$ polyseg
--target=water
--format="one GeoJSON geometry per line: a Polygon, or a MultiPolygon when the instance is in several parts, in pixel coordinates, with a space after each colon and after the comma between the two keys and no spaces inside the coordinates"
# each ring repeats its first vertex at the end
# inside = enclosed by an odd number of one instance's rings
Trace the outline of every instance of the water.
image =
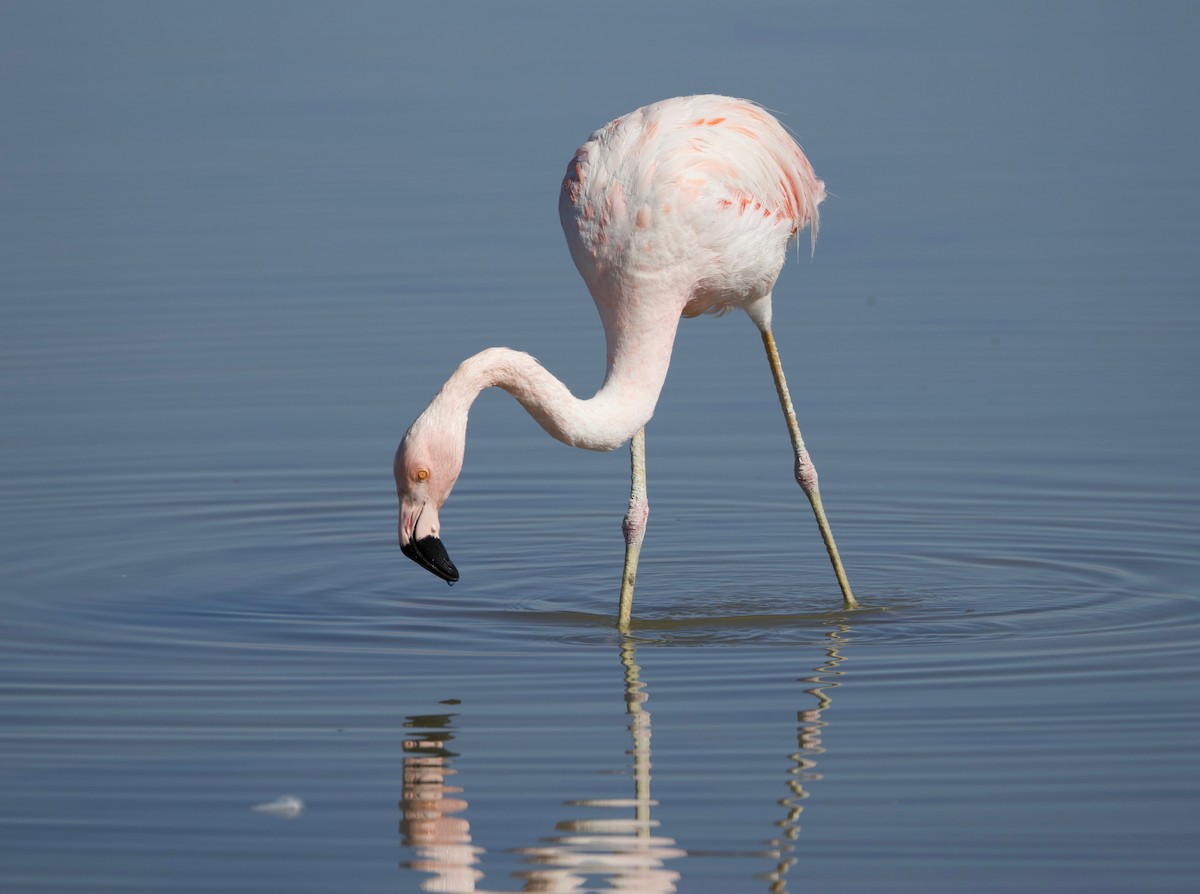
{"type": "Polygon", "coordinates": [[[6,4],[0,12],[0,559],[0,887],[7,891],[641,890],[646,891],[1191,891],[1197,872],[1198,623],[1197,334],[1196,14],[1190,7],[883,5],[608,6],[584,13],[531,5],[414,10],[393,4],[6,4]],[[647,100],[708,89],[753,97],[786,116],[832,191],[816,256],[789,264],[777,290],[776,333],[861,611],[847,614],[791,471],[785,433],[753,327],[738,318],[687,322],[648,440],[652,512],[630,637],[613,631],[627,457],[569,450],[550,440],[503,394],[484,394],[473,413],[466,469],[442,519],[463,582],[451,590],[398,555],[389,457],[399,434],[461,357],[492,343],[529,349],[578,392],[597,386],[604,342],[559,234],[554,202],[563,165],[592,127],[647,100]],[[254,809],[296,797],[304,809],[254,809]]]}

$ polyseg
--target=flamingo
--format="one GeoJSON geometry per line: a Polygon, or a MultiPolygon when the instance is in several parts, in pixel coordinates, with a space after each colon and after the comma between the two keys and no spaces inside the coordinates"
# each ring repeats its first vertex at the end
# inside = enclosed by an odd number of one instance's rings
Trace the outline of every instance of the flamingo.
{"type": "Polygon", "coordinates": [[[503,347],[489,348],[463,361],[405,433],[394,456],[394,474],[399,501],[398,541],[404,555],[451,584],[460,577],[440,539],[439,513],[463,468],[468,412],[479,392],[494,385],[510,393],[551,437],[572,446],[605,452],[631,442],[631,491],[623,528],[626,547],[617,622],[624,630],[630,622],[637,566],[648,517],[644,427],[652,415],[665,380],[680,319],[742,309],[759,329],[792,443],[796,479],[810,503],[848,610],[856,604],[820,498],[817,473],[801,436],[771,328],[772,292],[788,248],[808,226],[814,248],[825,189],[798,145],[774,116],[754,102],[716,95],[671,98],[635,110],[596,130],[573,156],[561,186],[558,210],[570,253],[596,304],[606,337],[606,375],[592,398],[580,399],[528,354],[503,347]]]}

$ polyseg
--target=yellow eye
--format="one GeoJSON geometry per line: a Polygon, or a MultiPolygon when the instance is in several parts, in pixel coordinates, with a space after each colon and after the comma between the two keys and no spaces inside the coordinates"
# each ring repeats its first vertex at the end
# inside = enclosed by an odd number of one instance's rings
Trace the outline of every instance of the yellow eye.
{"type": "Polygon", "coordinates": [[[429,476],[429,470],[422,468],[416,471],[415,476],[418,481],[423,481],[427,480],[429,476]]]}

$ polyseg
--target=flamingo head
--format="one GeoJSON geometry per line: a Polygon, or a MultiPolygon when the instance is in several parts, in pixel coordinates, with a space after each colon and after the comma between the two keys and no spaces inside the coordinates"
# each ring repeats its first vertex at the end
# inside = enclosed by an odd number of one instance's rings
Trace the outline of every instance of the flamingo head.
{"type": "Polygon", "coordinates": [[[452,585],[459,579],[459,573],[449,557],[440,539],[439,511],[454,485],[461,470],[464,438],[457,439],[432,436],[433,426],[422,424],[426,417],[422,415],[412,426],[401,441],[396,451],[393,468],[399,502],[398,536],[401,553],[452,585]]]}

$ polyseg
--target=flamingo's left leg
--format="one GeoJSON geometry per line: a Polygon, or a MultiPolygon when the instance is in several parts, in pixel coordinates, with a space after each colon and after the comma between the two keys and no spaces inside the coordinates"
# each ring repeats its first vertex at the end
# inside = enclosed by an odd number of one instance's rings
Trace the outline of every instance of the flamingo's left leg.
{"type": "Polygon", "coordinates": [[[649,510],[646,483],[645,444],[645,431],[643,426],[630,441],[631,467],[631,489],[628,509],[623,521],[623,529],[626,546],[624,569],[621,586],[618,619],[618,628],[627,629],[630,624],[633,592],[636,579],[638,559],[647,524],[649,510]]]}
{"type": "Polygon", "coordinates": [[[795,477],[807,496],[814,512],[820,532],[834,569],[843,597],[845,609],[855,608],[859,605],[852,592],[823,507],[818,487],[817,473],[802,439],[774,339],[770,328],[761,328],[762,340],[767,353],[780,402],[790,434],[795,456],[795,477]]]}

